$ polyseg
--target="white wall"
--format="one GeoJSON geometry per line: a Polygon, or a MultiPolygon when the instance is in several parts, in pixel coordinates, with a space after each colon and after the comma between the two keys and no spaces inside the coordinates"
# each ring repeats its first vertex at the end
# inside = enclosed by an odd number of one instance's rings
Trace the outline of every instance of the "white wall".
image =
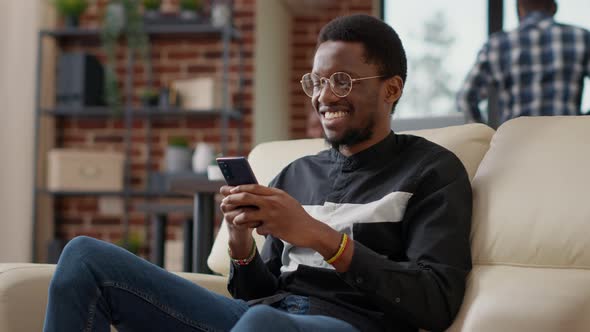
{"type": "Polygon", "coordinates": [[[42,1],[0,0],[0,7],[0,262],[26,262],[31,260],[32,226],[31,218],[33,159],[34,93],[37,32],[39,28],[39,16],[42,5],[42,1]]]}
{"type": "Polygon", "coordinates": [[[283,1],[271,0],[256,0],[256,9],[254,65],[254,77],[253,144],[274,140],[288,139],[290,135],[289,129],[290,115],[291,65],[291,33],[292,19],[289,11],[283,1]]]}

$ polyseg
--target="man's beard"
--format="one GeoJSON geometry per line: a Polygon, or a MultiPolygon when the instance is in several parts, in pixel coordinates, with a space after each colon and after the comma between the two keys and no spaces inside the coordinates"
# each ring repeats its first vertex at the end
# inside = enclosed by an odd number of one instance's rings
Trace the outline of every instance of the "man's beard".
{"type": "Polygon", "coordinates": [[[372,116],[367,125],[363,128],[352,128],[347,130],[341,138],[337,139],[331,139],[327,137],[325,139],[326,142],[332,146],[332,148],[337,149],[344,146],[348,146],[349,147],[361,143],[370,139],[373,135],[373,129],[375,120],[372,116]]]}

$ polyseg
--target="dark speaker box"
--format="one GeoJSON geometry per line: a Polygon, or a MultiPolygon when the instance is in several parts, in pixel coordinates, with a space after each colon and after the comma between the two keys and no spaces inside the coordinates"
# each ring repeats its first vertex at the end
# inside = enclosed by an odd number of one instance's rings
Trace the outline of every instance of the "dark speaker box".
{"type": "Polygon", "coordinates": [[[59,56],[57,69],[56,82],[56,102],[57,106],[66,107],[74,107],[97,106],[104,105],[103,95],[104,83],[104,72],[103,67],[96,57],[90,54],[75,52],[63,53],[59,56]]]}

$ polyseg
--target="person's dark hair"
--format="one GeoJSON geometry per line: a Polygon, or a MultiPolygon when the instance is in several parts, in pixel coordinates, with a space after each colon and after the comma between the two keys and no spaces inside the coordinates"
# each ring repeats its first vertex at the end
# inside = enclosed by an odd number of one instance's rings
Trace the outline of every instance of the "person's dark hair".
{"type": "Polygon", "coordinates": [[[556,4],[555,0],[518,0],[517,3],[519,5],[525,10],[528,12],[534,10],[551,11],[556,5],[556,4]]]}
{"type": "MultiPolygon", "coordinates": [[[[362,14],[340,17],[333,20],[323,27],[320,32],[317,41],[318,46],[322,43],[328,41],[361,42],[364,46],[366,63],[375,64],[379,67],[379,74],[387,78],[395,76],[400,76],[405,83],[407,72],[407,61],[405,51],[398,35],[392,27],[380,20],[374,17],[362,14]]],[[[395,107],[396,102],[392,110],[392,114],[395,107]]]]}

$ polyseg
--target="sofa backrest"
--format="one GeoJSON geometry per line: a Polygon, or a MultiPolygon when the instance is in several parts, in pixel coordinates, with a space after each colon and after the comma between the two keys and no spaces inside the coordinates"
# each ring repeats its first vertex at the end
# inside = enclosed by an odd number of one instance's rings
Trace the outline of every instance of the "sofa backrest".
{"type": "Polygon", "coordinates": [[[503,264],[520,266],[590,268],[590,144],[590,116],[573,117],[523,117],[512,120],[501,126],[492,139],[490,148],[482,161],[472,182],[474,193],[474,209],[472,231],[472,245],[474,264],[503,264]]]}
{"type": "Polygon", "coordinates": [[[476,331],[481,332],[504,331],[590,331],[590,242],[587,237],[590,232],[590,116],[578,117],[550,117],[518,118],[507,122],[498,129],[491,142],[490,148],[481,162],[472,183],[474,198],[471,245],[474,267],[467,280],[467,288],[461,309],[448,332],[476,331]]]}
{"type": "MultiPolygon", "coordinates": [[[[424,137],[454,152],[463,163],[471,179],[474,175],[481,160],[488,149],[490,140],[494,133],[493,129],[481,124],[469,124],[465,125],[434,129],[413,131],[405,133],[424,137]]],[[[249,156],[250,163],[257,178],[260,183],[267,184],[288,164],[298,158],[308,155],[313,155],[324,149],[328,148],[323,139],[304,139],[300,140],[279,141],[260,144],[253,149],[249,156]]],[[[227,245],[228,237],[226,225],[222,223],[208,259],[208,267],[216,272],[226,276],[229,272],[229,259],[227,253],[227,245]]],[[[254,233],[258,248],[261,248],[265,238],[254,233]]]]}

